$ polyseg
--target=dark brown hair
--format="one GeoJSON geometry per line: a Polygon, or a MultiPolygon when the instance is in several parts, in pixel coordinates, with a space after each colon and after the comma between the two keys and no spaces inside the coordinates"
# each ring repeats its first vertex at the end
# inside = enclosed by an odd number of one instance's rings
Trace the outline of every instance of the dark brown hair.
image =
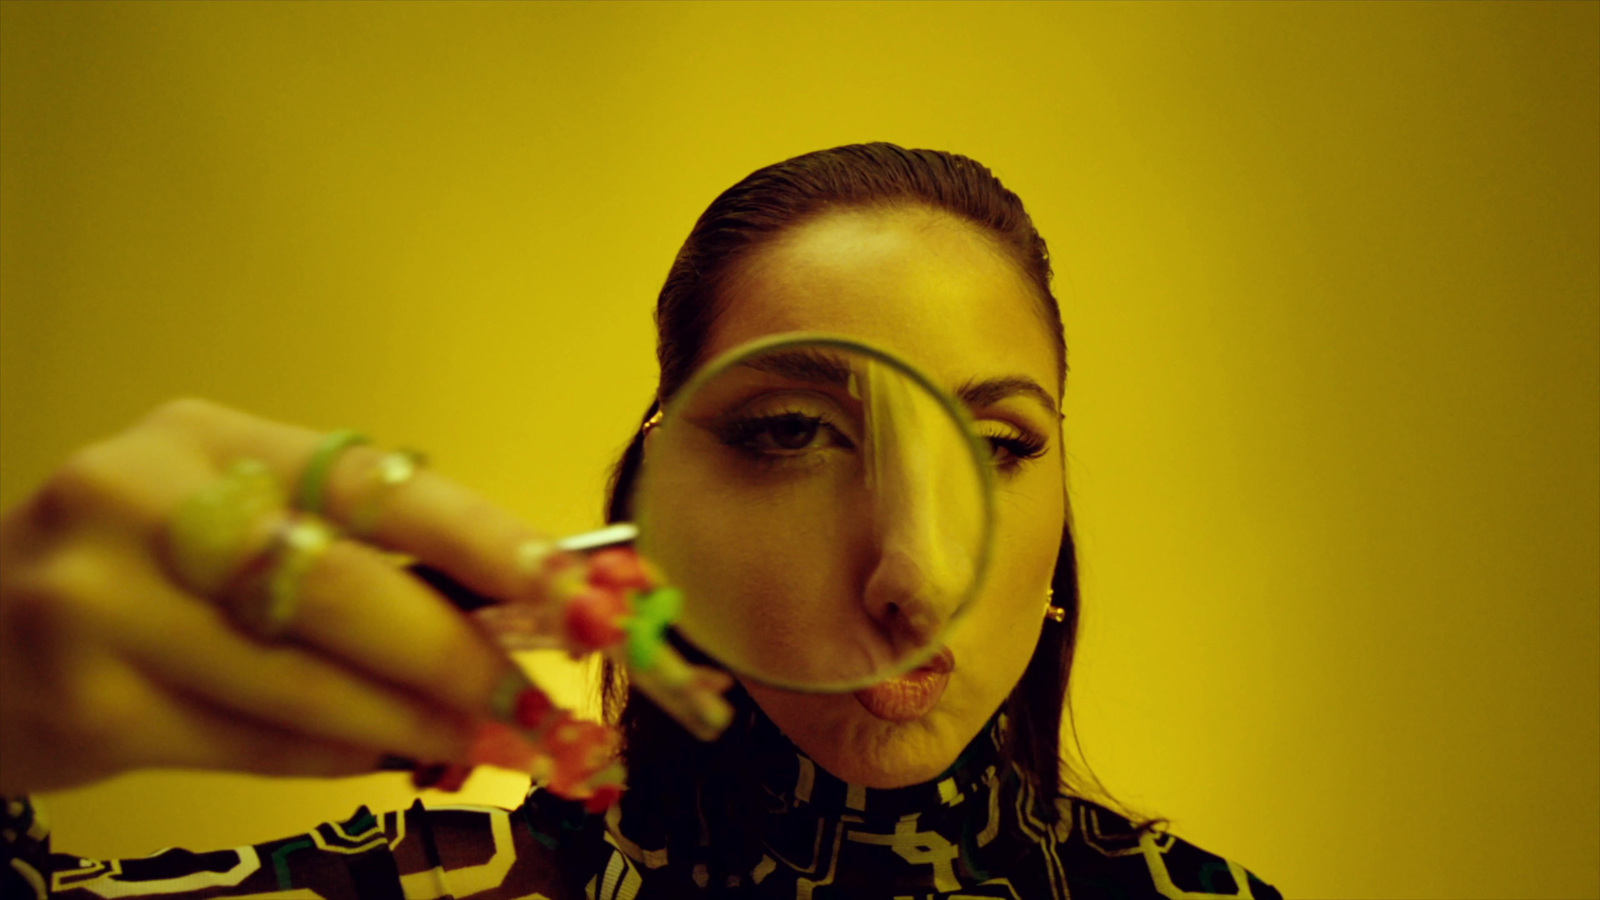
{"type": "MultiPolygon", "coordinates": [[[[1059,383],[1064,387],[1067,369],[1064,331],[1058,302],[1052,292],[1048,251],[1019,198],[979,162],[951,153],[874,142],[813,152],[757,170],[717,197],[697,221],[667,274],[656,308],[660,378],[656,399],[640,421],[648,419],[685,384],[702,362],[708,336],[721,310],[722,291],[748,254],[787,230],[834,210],[922,207],[946,213],[974,226],[1014,261],[1037,291],[1041,324],[1049,330],[1057,350],[1059,383]]],[[[1069,684],[1079,623],[1079,593],[1070,504],[1052,580],[1055,604],[1066,610],[1062,622],[1043,619],[1040,637],[1027,669],[1001,708],[1013,725],[1002,757],[1015,761],[1043,799],[1037,814],[1054,822],[1059,792],[1087,799],[1096,795],[1117,806],[1085,763],[1086,778],[1061,754],[1060,735],[1063,709],[1072,723],[1069,684]],[[1090,778],[1099,791],[1087,791],[1090,778]]],[[[623,757],[630,770],[630,792],[655,793],[677,810],[726,806],[729,815],[707,817],[728,828],[729,866],[737,866],[737,845],[748,840],[755,829],[741,827],[737,788],[723,784],[738,767],[739,720],[723,739],[708,746],[695,741],[647,699],[629,690],[622,672],[606,663],[602,677],[602,708],[606,721],[616,723],[623,733],[623,757]],[[699,785],[700,794],[683,793],[689,785],[699,785]]],[[[643,450],[642,431],[636,434],[614,469],[607,495],[607,522],[625,521],[643,450]]],[[[730,693],[744,720],[754,714],[753,702],[737,687],[730,693]]],[[[1167,823],[1167,819],[1134,819],[1135,830],[1145,833],[1167,823]]]]}

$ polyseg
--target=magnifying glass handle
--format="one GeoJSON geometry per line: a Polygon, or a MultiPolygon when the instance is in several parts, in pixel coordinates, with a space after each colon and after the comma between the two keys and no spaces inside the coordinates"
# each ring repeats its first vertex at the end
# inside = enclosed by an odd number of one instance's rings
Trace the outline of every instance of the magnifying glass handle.
{"type": "Polygon", "coordinates": [[[726,673],[688,663],[666,640],[665,633],[681,607],[681,593],[664,584],[631,548],[639,529],[624,523],[558,540],[559,549],[584,555],[588,563],[581,579],[571,577],[557,582],[553,604],[525,610],[471,590],[441,570],[415,562],[404,568],[465,612],[478,613],[511,649],[562,649],[575,656],[599,651],[627,669],[631,683],[702,741],[714,740],[732,721],[732,708],[722,695],[733,683],[726,673]],[[514,618],[504,614],[525,613],[534,626],[497,629],[496,622],[514,618]]]}
{"type": "Polygon", "coordinates": [[[631,683],[674,718],[698,739],[708,742],[716,739],[731,724],[733,709],[722,695],[732,684],[732,677],[719,671],[691,665],[669,646],[663,645],[654,665],[647,669],[629,667],[631,683]]]}
{"type": "MultiPolygon", "coordinates": [[[[442,595],[459,609],[470,612],[490,606],[501,605],[502,601],[474,591],[457,581],[442,570],[419,563],[405,565],[406,570],[442,595]]],[[[587,553],[614,547],[631,546],[638,536],[638,527],[630,523],[623,523],[571,536],[555,541],[560,550],[577,553],[587,553]]],[[[551,649],[559,647],[560,641],[552,641],[551,649]]]]}

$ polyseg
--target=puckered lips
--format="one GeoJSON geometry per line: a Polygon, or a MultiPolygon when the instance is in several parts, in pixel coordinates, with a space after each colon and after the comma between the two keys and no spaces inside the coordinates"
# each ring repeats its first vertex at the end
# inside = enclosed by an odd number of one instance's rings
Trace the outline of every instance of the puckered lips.
{"type": "Polygon", "coordinates": [[[894,722],[909,722],[920,718],[932,710],[940,700],[955,666],[953,653],[944,646],[921,667],[856,692],[854,696],[867,711],[878,718],[894,722]]]}

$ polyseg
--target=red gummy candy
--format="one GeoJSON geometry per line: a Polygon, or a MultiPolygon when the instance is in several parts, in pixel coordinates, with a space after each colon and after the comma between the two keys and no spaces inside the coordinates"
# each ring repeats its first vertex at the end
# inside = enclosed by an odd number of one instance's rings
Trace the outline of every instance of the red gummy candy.
{"type": "Polygon", "coordinates": [[[475,764],[490,765],[509,770],[524,772],[531,771],[541,753],[520,731],[496,722],[487,722],[480,726],[468,756],[469,760],[475,764]]]}
{"type": "Polygon", "coordinates": [[[625,547],[616,547],[598,551],[588,558],[588,579],[591,584],[617,591],[635,590],[644,591],[651,589],[653,582],[641,559],[633,549],[625,547]]]}
{"type": "Polygon", "coordinates": [[[530,687],[523,690],[516,698],[515,715],[517,723],[528,729],[538,729],[553,705],[548,696],[537,688],[530,687]]]}
{"type": "Polygon", "coordinates": [[[595,649],[612,646],[626,637],[617,620],[625,615],[627,608],[625,599],[614,590],[595,587],[571,599],[567,609],[567,627],[569,635],[575,642],[586,648],[595,649]]]}
{"type": "Polygon", "coordinates": [[[546,753],[552,752],[551,748],[556,734],[565,733],[568,725],[576,720],[570,710],[558,709],[546,720],[544,729],[536,739],[546,753]]]}
{"type": "Polygon", "coordinates": [[[552,760],[555,769],[551,787],[558,793],[570,794],[595,774],[610,764],[615,753],[617,736],[614,730],[594,722],[572,719],[551,730],[545,738],[544,745],[552,760]]]}

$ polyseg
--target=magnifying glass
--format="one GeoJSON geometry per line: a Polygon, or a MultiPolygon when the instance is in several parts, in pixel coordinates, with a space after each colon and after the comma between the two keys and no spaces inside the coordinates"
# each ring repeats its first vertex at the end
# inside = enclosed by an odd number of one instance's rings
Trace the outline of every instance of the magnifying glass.
{"type": "MultiPolygon", "coordinates": [[[[669,633],[735,675],[775,687],[802,692],[853,692],[927,664],[975,603],[992,554],[994,535],[994,475],[989,451],[964,406],[906,360],[858,340],[827,334],[787,333],[744,344],[712,360],[671,399],[645,437],[643,461],[629,504],[634,520],[559,541],[564,549],[587,553],[630,542],[674,590],[643,597],[661,635],[669,633]]],[[[635,683],[702,737],[710,731],[691,711],[706,706],[675,695],[688,682],[676,653],[654,656],[676,674],[640,670],[636,656],[618,652],[635,683]]],[[[459,597],[459,588],[436,572],[413,569],[465,609],[488,601],[459,597]]]]}
{"type": "Polygon", "coordinates": [[[964,407],[913,366],[884,350],[845,337],[800,333],[773,336],[737,348],[706,365],[667,405],[660,421],[648,434],[632,508],[639,531],[637,549],[684,592],[675,626],[677,634],[730,671],[771,686],[806,692],[852,692],[926,663],[975,602],[991,554],[994,511],[989,456],[964,407]]]}

